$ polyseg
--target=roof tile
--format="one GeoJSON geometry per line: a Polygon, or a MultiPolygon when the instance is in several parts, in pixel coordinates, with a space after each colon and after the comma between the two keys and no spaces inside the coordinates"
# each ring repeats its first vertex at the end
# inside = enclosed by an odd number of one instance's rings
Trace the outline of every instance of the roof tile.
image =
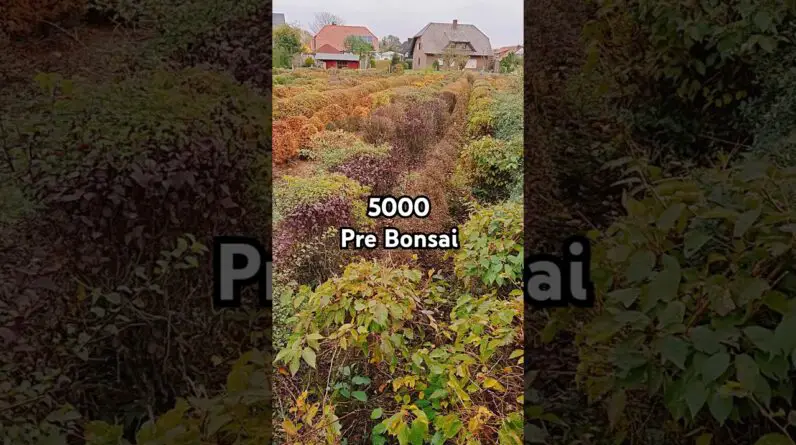
{"type": "Polygon", "coordinates": [[[339,51],[344,51],[345,47],[344,42],[347,37],[352,35],[366,37],[371,37],[374,50],[378,51],[378,39],[366,26],[361,26],[326,25],[317,33],[313,40],[313,49],[317,51],[316,48],[320,49],[326,45],[329,45],[339,51]]]}

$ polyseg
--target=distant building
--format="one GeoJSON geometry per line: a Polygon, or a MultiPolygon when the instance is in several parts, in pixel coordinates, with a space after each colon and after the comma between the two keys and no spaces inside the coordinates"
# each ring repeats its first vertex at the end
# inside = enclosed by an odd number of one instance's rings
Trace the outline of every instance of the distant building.
{"type": "Polygon", "coordinates": [[[324,68],[329,69],[337,68],[338,69],[359,69],[360,65],[359,55],[358,54],[337,52],[331,53],[323,53],[317,52],[315,55],[315,60],[319,62],[323,63],[324,68]]]}
{"type": "Polygon", "coordinates": [[[379,43],[378,39],[367,27],[362,26],[325,25],[313,38],[311,44],[311,49],[317,53],[342,53],[346,51],[344,40],[350,36],[356,36],[361,38],[372,45],[376,52],[379,48],[379,43]]]}
{"type": "Polygon", "coordinates": [[[497,60],[501,60],[513,52],[517,56],[522,56],[524,53],[523,49],[524,49],[522,45],[513,45],[511,46],[507,46],[498,48],[493,51],[495,56],[497,60]]]}
{"type": "Polygon", "coordinates": [[[493,54],[489,38],[475,26],[470,24],[459,24],[457,19],[451,23],[429,23],[411,39],[411,49],[407,57],[411,57],[413,69],[422,69],[430,67],[437,61],[442,65],[443,55],[449,52],[467,55],[468,59],[464,69],[477,70],[485,70],[492,69],[489,61],[493,54]]]}
{"type": "Polygon", "coordinates": [[[387,52],[378,53],[375,58],[378,60],[392,60],[393,56],[396,54],[398,54],[400,58],[403,58],[403,55],[401,53],[397,53],[394,51],[385,51],[387,52]]]}
{"type": "Polygon", "coordinates": [[[273,27],[276,27],[280,25],[284,25],[286,23],[285,19],[285,15],[282,13],[273,13],[272,16],[272,23],[273,27]]]}

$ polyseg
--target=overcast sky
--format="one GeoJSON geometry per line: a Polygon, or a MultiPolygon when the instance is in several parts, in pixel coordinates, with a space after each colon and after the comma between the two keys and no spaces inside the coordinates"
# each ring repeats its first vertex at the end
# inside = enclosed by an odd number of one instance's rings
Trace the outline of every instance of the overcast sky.
{"type": "Polygon", "coordinates": [[[489,37],[493,48],[523,43],[523,0],[499,0],[485,1],[463,0],[378,0],[374,1],[352,0],[273,0],[273,13],[284,13],[286,22],[291,24],[298,22],[302,28],[308,30],[316,12],[330,12],[342,18],[347,25],[365,25],[379,38],[392,34],[399,37],[402,42],[414,35],[430,22],[450,22],[454,19],[458,19],[459,23],[475,25],[489,37]]]}

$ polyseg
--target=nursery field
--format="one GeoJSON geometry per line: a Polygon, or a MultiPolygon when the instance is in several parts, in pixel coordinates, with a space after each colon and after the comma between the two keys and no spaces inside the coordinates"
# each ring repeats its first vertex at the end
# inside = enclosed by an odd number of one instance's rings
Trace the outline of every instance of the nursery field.
{"type": "Polygon", "coordinates": [[[522,444],[523,348],[521,273],[523,261],[522,186],[522,76],[482,76],[459,72],[416,72],[391,75],[351,71],[300,70],[275,74],[273,142],[274,212],[274,337],[275,353],[274,408],[275,444],[444,444],[522,444]],[[449,250],[417,249],[341,249],[339,227],[379,233],[388,226],[404,233],[445,234],[458,229],[460,248],[449,250]],[[426,196],[431,206],[427,217],[367,218],[368,196],[426,196]]]}

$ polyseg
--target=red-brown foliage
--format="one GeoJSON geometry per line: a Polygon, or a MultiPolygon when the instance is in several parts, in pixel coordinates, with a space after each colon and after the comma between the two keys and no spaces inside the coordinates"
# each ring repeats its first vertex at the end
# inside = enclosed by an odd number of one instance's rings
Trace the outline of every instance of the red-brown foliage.
{"type": "Polygon", "coordinates": [[[298,140],[297,135],[290,130],[290,126],[284,121],[274,121],[272,128],[272,142],[273,162],[276,164],[282,164],[297,156],[298,152],[298,140]]]}

